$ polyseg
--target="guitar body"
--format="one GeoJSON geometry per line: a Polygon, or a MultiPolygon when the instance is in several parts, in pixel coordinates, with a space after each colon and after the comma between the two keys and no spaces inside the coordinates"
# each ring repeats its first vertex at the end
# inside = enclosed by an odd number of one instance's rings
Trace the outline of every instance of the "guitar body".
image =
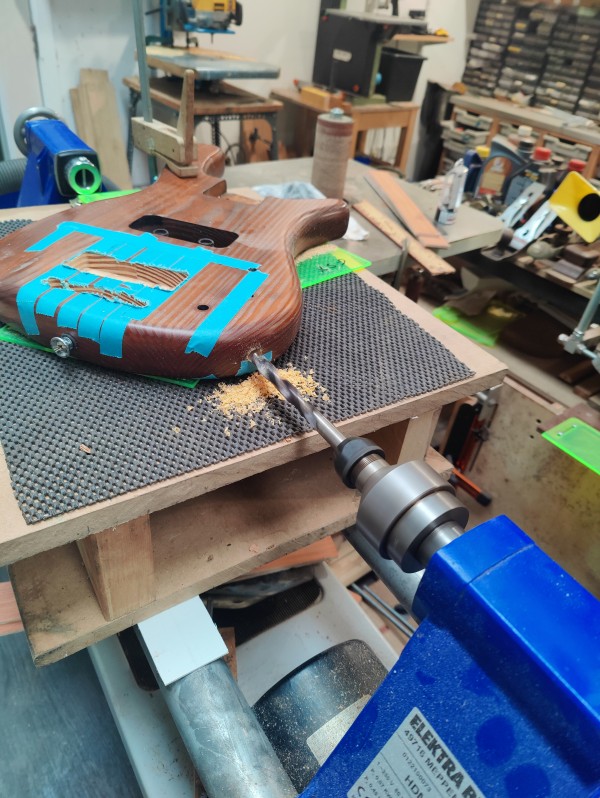
{"type": "Polygon", "coordinates": [[[134,373],[171,377],[231,376],[252,370],[247,358],[254,350],[277,357],[285,351],[298,333],[303,299],[293,259],[307,248],[344,235],[348,218],[347,206],[339,200],[283,200],[268,198],[255,205],[220,196],[225,192],[223,153],[215,147],[201,144],[198,148],[199,176],[181,180],[165,168],[155,184],[137,193],[70,209],[18,230],[0,241],[0,319],[47,347],[54,336],[68,336],[74,344],[71,356],[97,364],[134,373]]]}

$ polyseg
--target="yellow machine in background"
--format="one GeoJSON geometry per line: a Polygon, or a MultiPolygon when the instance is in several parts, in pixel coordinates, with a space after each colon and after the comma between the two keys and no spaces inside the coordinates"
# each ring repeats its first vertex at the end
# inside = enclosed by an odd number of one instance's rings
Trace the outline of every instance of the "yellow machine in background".
{"type": "Polygon", "coordinates": [[[242,4],[233,0],[193,0],[189,2],[181,0],[172,0],[168,4],[170,8],[169,19],[169,24],[172,30],[183,30],[187,32],[225,32],[232,24],[242,25],[242,4]]]}

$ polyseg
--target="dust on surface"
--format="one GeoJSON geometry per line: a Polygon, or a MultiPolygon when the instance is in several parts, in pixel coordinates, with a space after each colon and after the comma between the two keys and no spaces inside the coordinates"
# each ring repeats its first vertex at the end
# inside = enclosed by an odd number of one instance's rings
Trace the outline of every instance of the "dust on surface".
{"type": "MultiPolygon", "coordinates": [[[[270,399],[282,399],[277,389],[265,378],[258,373],[254,373],[245,379],[234,384],[223,384],[216,388],[209,398],[216,408],[222,412],[229,419],[240,417],[251,417],[267,408],[270,399]]],[[[312,371],[307,374],[303,374],[289,363],[285,368],[279,369],[280,374],[302,393],[304,397],[310,400],[318,396],[326,401],[330,400],[324,388],[315,380],[312,371]]],[[[251,420],[251,426],[255,425],[251,420]]]]}

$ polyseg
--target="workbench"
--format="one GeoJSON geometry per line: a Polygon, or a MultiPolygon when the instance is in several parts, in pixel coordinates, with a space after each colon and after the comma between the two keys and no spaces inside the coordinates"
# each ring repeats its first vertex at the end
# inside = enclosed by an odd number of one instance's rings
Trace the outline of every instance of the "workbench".
{"type": "MultiPolygon", "coordinates": [[[[499,219],[465,205],[459,207],[455,223],[442,228],[449,245],[446,249],[437,250],[441,257],[449,257],[491,246],[499,241],[504,225],[499,219]]],[[[264,162],[228,167],[224,175],[230,189],[243,188],[267,184],[278,184],[295,181],[310,182],[312,170],[312,158],[307,157],[273,162],[264,162]]],[[[369,234],[367,240],[353,241],[342,239],[336,242],[341,247],[372,262],[370,269],[376,275],[390,274],[398,268],[401,250],[386,236],[357,212],[355,218],[369,234]]],[[[362,200],[366,200],[393,219],[391,211],[365,179],[369,172],[369,167],[352,159],[348,165],[344,197],[350,204],[362,200]]],[[[438,193],[423,189],[419,185],[401,180],[400,185],[430,219],[434,218],[439,197],[438,193]]]]}
{"type": "MultiPolygon", "coordinates": [[[[240,88],[221,82],[219,86],[219,93],[215,94],[201,88],[196,88],[194,106],[194,120],[196,125],[204,121],[211,125],[212,143],[221,146],[220,124],[224,121],[236,121],[248,119],[264,119],[270,124],[272,131],[270,155],[275,161],[278,157],[277,114],[283,107],[281,102],[271,99],[266,99],[240,88]]],[[[178,114],[181,109],[181,100],[182,82],[181,78],[164,77],[150,79],[150,95],[152,102],[178,114]]],[[[137,105],[141,97],[139,76],[131,76],[123,79],[124,84],[130,91],[130,117],[135,116],[137,105]]],[[[127,149],[131,151],[131,142],[127,149]]]]}
{"type": "MultiPolygon", "coordinates": [[[[253,568],[354,523],[359,496],[343,486],[332,468],[332,456],[318,433],[298,433],[271,445],[40,521],[27,525],[15,498],[6,462],[0,457],[0,494],[3,510],[0,522],[0,564],[12,563],[10,573],[34,660],[39,665],[53,662],[194,595],[247,573],[253,568]]],[[[448,464],[428,447],[441,407],[500,382],[505,369],[499,361],[441,323],[370,273],[362,272],[359,279],[385,296],[395,308],[437,339],[470,370],[472,375],[437,390],[427,392],[345,420],[338,425],[346,435],[371,435],[383,446],[390,461],[426,458],[443,472],[448,464]]]]}
{"type": "MultiPolygon", "coordinates": [[[[365,152],[366,136],[368,131],[378,129],[400,128],[400,135],[393,164],[405,174],[413,134],[420,106],[411,102],[396,102],[373,104],[345,103],[343,108],[351,114],[354,126],[350,150],[353,156],[359,152],[365,152]]],[[[317,117],[323,112],[303,100],[296,89],[278,88],[271,91],[271,98],[282,103],[284,113],[290,116],[294,132],[294,148],[298,157],[311,156],[317,117]]]]}

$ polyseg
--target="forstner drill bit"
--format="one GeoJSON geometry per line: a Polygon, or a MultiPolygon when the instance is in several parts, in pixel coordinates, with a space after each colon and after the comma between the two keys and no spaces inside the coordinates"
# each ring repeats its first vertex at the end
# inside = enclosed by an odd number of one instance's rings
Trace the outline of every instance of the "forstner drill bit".
{"type": "Polygon", "coordinates": [[[274,365],[262,355],[254,353],[251,358],[259,373],[273,384],[285,399],[295,407],[310,426],[314,429],[335,449],[347,438],[319,412],[313,406],[309,401],[304,398],[297,388],[282,376],[274,365]]]}

